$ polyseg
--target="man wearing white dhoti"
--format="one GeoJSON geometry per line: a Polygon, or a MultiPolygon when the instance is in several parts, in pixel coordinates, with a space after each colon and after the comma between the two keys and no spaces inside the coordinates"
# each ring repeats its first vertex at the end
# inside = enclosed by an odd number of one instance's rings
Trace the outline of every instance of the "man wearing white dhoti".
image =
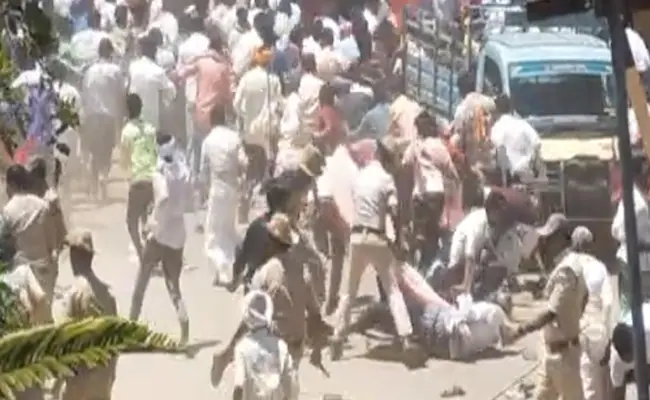
{"type": "Polygon", "coordinates": [[[225,119],[225,108],[217,106],[212,110],[211,117],[212,129],[203,142],[201,156],[200,177],[206,185],[209,181],[209,193],[205,226],[205,251],[210,264],[216,271],[214,283],[218,285],[230,282],[230,278],[227,274],[226,270],[234,261],[235,248],[237,243],[236,225],[236,213],[239,196],[239,177],[248,162],[239,133],[227,127],[225,119]]]}

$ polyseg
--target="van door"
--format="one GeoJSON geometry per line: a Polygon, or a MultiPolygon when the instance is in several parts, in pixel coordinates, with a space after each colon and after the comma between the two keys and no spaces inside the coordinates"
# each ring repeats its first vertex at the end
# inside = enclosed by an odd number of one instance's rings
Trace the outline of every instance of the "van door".
{"type": "Polygon", "coordinates": [[[493,97],[503,93],[504,89],[500,70],[498,65],[496,61],[488,55],[485,55],[484,60],[484,69],[482,85],[482,93],[488,96],[493,97]]]}

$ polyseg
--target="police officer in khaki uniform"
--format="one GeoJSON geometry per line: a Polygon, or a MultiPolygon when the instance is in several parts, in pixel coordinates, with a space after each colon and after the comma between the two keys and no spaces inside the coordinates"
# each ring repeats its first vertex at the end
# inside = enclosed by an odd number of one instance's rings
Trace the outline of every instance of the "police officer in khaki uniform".
{"type": "Polygon", "coordinates": [[[588,292],[583,273],[584,266],[579,254],[571,248],[571,233],[565,216],[561,214],[553,214],[549,218],[545,226],[537,230],[543,242],[540,251],[554,252],[555,267],[549,277],[545,292],[547,303],[547,309],[534,318],[518,326],[513,336],[515,339],[542,328],[543,336],[543,352],[539,377],[534,398],[538,400],[574,399],[579,400],[584,398],[580,369],[581,348],[580,343],[580,322],[588,297],[588,292]]]}
{"type": "Polygon", "coordinates": [[[393,222],[394,233],[400,231],[396,222],[397,192],[392,173],[401,159],[400,143],[390,135],[377,143],[379,160],[373,160],[359,172],[353,187],[354,217],[349,244],[350,254],[350,268],[347,286],[340,302],[337,314],[340,318],[336,326],[335,335],[331,350],[332,359],[336,360],[341,358],[345,331],[350,323],[352,305],[356,299],[363,273],[368,266],[372,266],[375,270],[386,296],[395,325],[400,347],[405,350],[414,350],[408,339],[412,332],[411,323],[401,291],[398,287],[393,269],[396,265],[394,250],[400,248],[398,239],[396,248],[388,239],[386,229],[386,220],[390,216],[393,222]]]}
{"type": "MultiPolygon", "coordinates": [[[[275,213],[266,225],[269,236],[266,252],[271,256],[256,272],[251,283],[251,289],[261,290],[268,293],[273,301],[274,310],[273,317],[274,328],[273,332],[287,343],[289,352],[293,359],[293,365],[297,368],[303,353],[306,339],[307,325],[310,320],[321,322],[320,310],[311,291],[309,284],[305,281],[303,266],[297,263],[292,250],[301,239],[292,226],[292,222],[289,216],[283,213],[275,213]]],[[[235,345],[248,329],[242,323],[226,348],[214,355],[211,376],[213,386],[217,386],[221,379],[226,367],[232,360],[235,345]]]]}
{"type": "Polygon", "coordinates": [[[48,203],[43,199],[31,193],[31,182],[28,170],[21,165],[12,165],[6,172],[7,193],[10,199],[4,207],[3,211],[8,228],[16,242],[17,251],[16,258],[18,262],[28,264],[31,268],[43,291],[46,295],[47,310],[43,313],[39,312],[36,323],[48,323],[52,321],[51,308],[58,271],[56,235],[50,216],[48,203]]]}
{"type": "MultiPolygon", "coordinates": [[[[110,287],[97,277],[92,268],[92,262],[94,255],[93,241],[90,232],[86,231],[71,232],[65,240],[70,249],[70,261],[75,279],[67,294],[66,299],[65,318],[75,320],[104,315],[117,315],[117,308],[116,301],[110,290],[110,287]]],[[[111,398],[112,387],[115,379],[116,364],[117,360],[113,359],[106,367],[98,367],[91,369],[83,368],[77,369],[76,375],[67,380],[61,399],[66,400],[107,400],[111,398]]]]}
{"type": "Polygon", "coordinates": [[[55,249],[57,255],[62,251],[67,233],[67,229],[65,224],[65,220],[57,190],[49,185],[47,181],[47,165],[45,160],[41,157],[36,157],[30,161],[29,167],[29,171],[32,183],[33,193],[46,201],[48,205],[48,217],[50,221],[55,249]]]}

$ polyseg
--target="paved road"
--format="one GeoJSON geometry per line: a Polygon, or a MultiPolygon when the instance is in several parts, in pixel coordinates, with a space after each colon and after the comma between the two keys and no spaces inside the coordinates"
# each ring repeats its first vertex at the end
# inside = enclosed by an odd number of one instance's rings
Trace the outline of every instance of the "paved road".
{"type": "MultiPolygon", "coordinates": [[[[202,250],[202,236],[190,231],[186,248],[186,260],[192,267],[185,271],[182,278],[182,287],[190,319],[191,329],[190,340],[200,351],[192,360],[181,356],[157,355],[131,355],[120,358],[117,380],[114,389],[114,400],[150,399],[167,400],[184,398],[193,400],[226,399],[231,395],[232,370],[227,371],[220,388],[216,391],[210,385],[208,376],[212,354],[216,346],[223,345],[237,326],[240,294],[234,295],[211,286],[212,273],[207,266],[202,250]]],[[[456,385],[463,387],[467,393],[462,399],[475,400],[487,400],[532,365],[530,361],[523,360],[516,348],[506,354],[493,354],[473,363],[463,363],[431,360],[426,368],[412,371],[395,361],[377,359],[375,345],[364,338],[354,337],[342,361],[327,364],[332,377],[326,378],[307,363],[302,364],[300,374],[302,400],[321,399],[324,394],[339,394],[349,400],[412,399],[439,399],[442,391],[456,385]]],[[[95,266],[98,275],[111,284],[118,301],[119,309],[123,315],[127,315],[137,266],[129,260],[128,239],[124,221],[126,188],[124,181],[116,180],[109,186],[112,197],[107,205],[99,206],[84,202],[80,196],[76,195],[70,224],[93,230],[97,254],[95,266]]],[[[176,336],[179,330],[174,311],[161,278],[154,277],[149,287],[141,317],[154,329],[176,336]]],[[[69,265],[64,259],[61,264],[60,285],[64,286],[72,280],[69,265]]],[[[363,293],[375,295],[374,278],[370,272],[365,278],[362,289],[363,293]]]]}

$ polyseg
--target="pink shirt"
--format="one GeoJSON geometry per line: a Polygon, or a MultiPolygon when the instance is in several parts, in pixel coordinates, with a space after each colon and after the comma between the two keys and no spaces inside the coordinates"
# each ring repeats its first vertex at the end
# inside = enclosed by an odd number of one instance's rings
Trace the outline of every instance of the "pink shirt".
{"type": "Polygon", "coordinates": [[[421,195],[427,193],[443,193],[448,188],[458,182],[458,175],[448,150],[442,139],[430,137],[423,139],[417,138],[411,142],[404,155],[404,163],[413,166],[414,176],[414,195],[421,195]]]}
{"type": "Polygon", "coordinates": [[[195,116],[197,121],[206,132],[210,129],[210,114],[213,108],[218,105],[226,107],[231,103],[231,86],[230,81],[231,73],[229,64],[222,56],[213,51],[198,57],[186,67],[182,68],[178,71],[179,78],[186,78],[192,75],[196,75],[197,83],[197,90],[195,103],[196,107],[195,116]]]}

